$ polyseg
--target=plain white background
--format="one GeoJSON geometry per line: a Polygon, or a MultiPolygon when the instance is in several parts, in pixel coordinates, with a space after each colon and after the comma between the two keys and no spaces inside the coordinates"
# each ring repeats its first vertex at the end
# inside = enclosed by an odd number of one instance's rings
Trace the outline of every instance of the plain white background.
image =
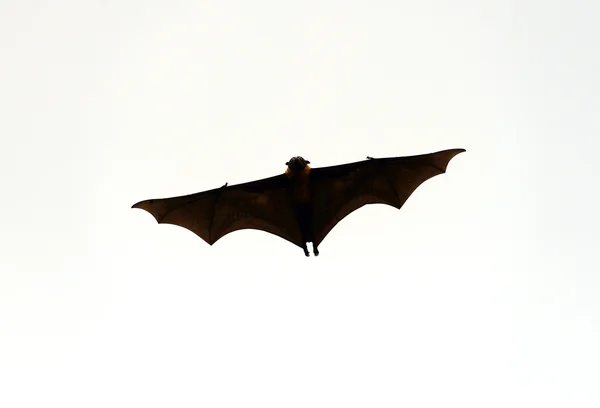
{"type": "Polygon", "coordinates": [[[597,407],[600,403],[600,263],[597,257],[600,197],[595,176],[599,141],[599,3],[590,1],[246,1],[3,1],[0,5],[0,165],[2,224],[0,232],[0,405],[4,407],[345,407],[597,407]],[[422,184],[400,211],[384,206],[368,206],[350,215],[322,242],[320,258],[305,258],[300,249],[264,232],[244,231],[228,235],[211,247],[186,229],[156,223],[149,214],[129,207],[139,200],[185,194],[279,174],[291,156],[302,155],[317,167],[377,157],[411,155],[458,147],[468,150],[451,161],[447,173],[422,184]]]}

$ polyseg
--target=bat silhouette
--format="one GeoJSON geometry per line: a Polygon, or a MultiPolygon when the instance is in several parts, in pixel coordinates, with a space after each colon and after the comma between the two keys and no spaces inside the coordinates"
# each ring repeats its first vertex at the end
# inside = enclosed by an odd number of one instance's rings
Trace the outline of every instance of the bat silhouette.
{"type": "Polygon", "coordinates": [[[299,156],[289,159],[285,173],[268,178],[230,186],[226,183],[222,187],[194,194],[169,198],[147,200],[136,203],[131,207],[145,210],[154,216],[158,223],[166,223],[181,226],[193,232],[211,245],[227,234],[242,229],[257,229],[276,235],[302,248],[309,257],[307,243],[312,242],[315,256],[319,255],[318,247],[330,231],[347,215],[367,204],[386,204],[400,209],[417,187],[430,178],[445,172],[450,160],[465,149],[451,149],[428,154],[400,157],[377,158],[367,157],[367,160],[327,167],[310,168],[310,162],[299,156]]]}

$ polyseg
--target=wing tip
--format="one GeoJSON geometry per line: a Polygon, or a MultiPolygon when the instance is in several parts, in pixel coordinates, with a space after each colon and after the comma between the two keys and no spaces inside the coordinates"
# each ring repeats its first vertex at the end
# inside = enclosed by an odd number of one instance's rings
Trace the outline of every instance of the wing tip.
{"type": "Polygon", "coordinates": [[[467,152],[465,148],[456,148],[454,149],[450,149],[441,151],[435,154],[442,159],[438,162],[438,166],[442,173],[445,173],[449,164],[452,159],[461,153],[467,152]]]}
{"type": "Polygon", "coordinates": [[[462,148],[453,148],[455,149],[450,149],[443,151],[446,152],[451,153],[453,157],[461,153],[466,152],[466,149],[462,148]]]}
{"type": "Polygon", "coordinates": [[[158,224],[159,223],[161,222],[159,215],[152,211],[152,207],[151,206],[155,200],[151,199],[149,200],[144,200],[136,203],[131,206],[131,209],[140,209],[145,211],[152,215],[158,224]]]}
{"type": "Polygon", "coordinates": [[[147,206],[147,204],[150,204],[152,200],[144,200],[136,203],[131,206],[132,209],[142,209],[148,211],[147,206]]]}

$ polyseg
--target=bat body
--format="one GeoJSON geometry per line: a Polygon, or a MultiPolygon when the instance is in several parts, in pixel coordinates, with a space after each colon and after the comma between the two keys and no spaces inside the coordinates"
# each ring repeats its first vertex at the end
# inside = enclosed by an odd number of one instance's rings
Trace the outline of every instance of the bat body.
{"type": "Polygon", "coordinates": [[[278,236],[302,248],[306,256],[310,256],[306,243],[312,242],[314,255],[319,256],[318,246],[337,223],[349,214],[367,204],[386,204],[400,209],[412,193],[425,181],[437,175],[444,173],[450,160],[465,149],[451,149],[423,155],[374,159],[370,157],[363,161],[321,168],[311,168],[308,161],[299,156],[289,159],[285,173],[271,177],[246,183],[223,187],[194,194],[169,198],[145,200],[134,204],[132,208],[141,208],[152,214],[159,223],[167,223],[181,226],[195,233],[211,245],[230,232],[243,229],[261,230],[278,236]]]}

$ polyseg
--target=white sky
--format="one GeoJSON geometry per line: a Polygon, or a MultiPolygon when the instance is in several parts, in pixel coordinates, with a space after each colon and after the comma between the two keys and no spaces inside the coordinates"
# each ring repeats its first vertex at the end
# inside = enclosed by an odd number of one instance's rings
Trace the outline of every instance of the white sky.
{"type": "Polygon", "coordinates": [[[600,197],[595,176],[599,142],[600,3],[591,1],[302,1],[43,1],[5,0],[0,3],[0,139],[0,176],[4,219],[0,233],[0,406],[5,407],[441,407],[600,407],[600,263],[597,257],[600,197]],[[320,258],[305,258],[301,249],[269,234],[249,230],[230,234],[211,247],[184,228],[157,224],[149,214],[129,207],[141,199],[180,195],[278,174],[291,156],[302,155],[317,167],[377,157],[417,154],[458,147],[468,150],[451,161],[448,172],[423,184],[400,211],[384,206],[368,206],[350,215],[322,242],[320,258]]]}

